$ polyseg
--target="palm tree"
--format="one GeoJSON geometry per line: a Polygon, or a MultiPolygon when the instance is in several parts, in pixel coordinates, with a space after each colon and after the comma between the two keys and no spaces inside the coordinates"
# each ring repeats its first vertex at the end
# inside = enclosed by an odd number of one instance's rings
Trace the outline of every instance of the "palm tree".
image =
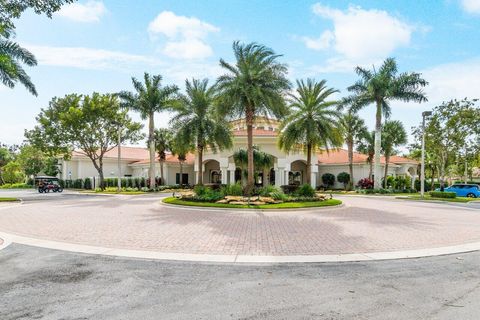
{"type": "Polygon", "coordinates": [[[264,187],[268,185],[269,183],[268,175],[270,171],[274,164],[274,158],[272,155],[262,151],[259,151],[258,154],[258,161],[257,159],[258,164],[258,168],[262,170],[263,177],[262,182],[262,183],[264,187]]]}
{"type": "Polygon", "coordinates": [[[412,101],[420,103],[428,101],[422,89],[429,83],[423,79],[419,73],[404,73],[398,74],[397,64],[394,58],[387,58],[379,69],[371,71],[360,67],[354,69],[360,78],[356,83],[347,89],[354,94],[345,99],[345,102],[352,104],[351,110],[357,111],[373,103],[376,105],[375,147],[374,176],[374,188],[380,188],[380,175],[379,170],[380,162],[381,140],[382,114],[387,118],[391,112],[390,102],[397,100],[408,102],[412,101]]]}
{"type": "Polygon", "coordinates": [[[160,167],[160,184],[164,184],[164,163],[166,159],[166,152],[171,150],[172,133],[169,129],[165,128],[162,128],[155,130],[154,134],[155,142],[155,147],[157,154],[158,152],[160,167]]]}
{"type": "MultiPolygon", "coordinates": [[[[263,178],[262,183],[265,187],[268,183],[267,175],[268,177],[268,172],[274,164],[274,157],[267,153],[259,150],[258,146],[253,146],[253,151],[254,165],[255,171],[262,170],[263,178]]],[[[233,153],[233,158],[236,166],[240,168],[242,173],[242,182],[243,180],[243,176],[245,172],[245,169],[248,165],[248,151],[244,149],[240,149],[233,153]]]]}
{"type": "Polygon", "coordinates": [[[287,152],[300,147],[306,151],[307,155],[307,175],[306,179],[307,183],[311,184],[311,165],[312,151],[320,147],[325,148],[328,153],[329,148],[341,147],[342,141],[341,127],[339,123],[340,113],[335,109],[339,102],[332,100],[327,100],[330,96],[339,91],[332,88],[326,88],[326,79],[316,83],[313,79],[307,79],[306,84],[303,80],[297,81],[297,86],[296,95],[290,93],[290,106],[291,112],[282,123],[280,129],[279,142],[279,147],[287,152]]]}
{"type": "Polygon", "coordinates": [[[356,114],[350,111],[346,111],[348,112],[342,116],[340,123],[343,129],[343,136],[345,141],[347,145],[349,165],[349,169],[350,179],[348,186],[350,190],[352,189],[354,184],[353,177],[353,150],[354,146],[368,131],[368,130],[363,119],[362,119],[356,114]]]}
{"type": "Polygon", "coordinates": [[[170,146],[172,155],[177,156],[177,158],[179,162],[179,184],[181,188],[183,185],[183,166],[187,158],[187,155],[193,148],[189,141],[185,141],[184,137],[180,135],[175,135],[170,141],[170,146]]]}
{"type": "Polygon", "coordinates": [[[183,140],[196,146],[198,162],[198,177],[197,184],[203,185],[203,174],[202,170],[203,158],[203,152],[208,146],[214,153],[219,149],[221,150],[232,147],[232,138],[229,124],[223,119],[218,116],[215,111],[216,92],[214,87],[208,85],[208,79],[201,80],[192,79],[192,81],[186,80],[185,84],[186,88],[186,95],[180,96],[180,102],[175,111],[176,113],[171,121],[172,125],[183,140]]]}
{"type": "Polygon", "coordinates": [[[136,78],[132,77],[132,81],[135,91],[135,93],[124,91],[120,92],[119,96],[122,100],[122,106],[131,110],[138,112],[143,120],[148,119],[149,121],[149,130],[148,141],[150,152],[150,166],[149,171],[150,189],[155,188],[155,141],[154,132],[155,128],[154,121],[154,117],[155,113],[165,111],[173,108],[176,103],[176,95],[178,91],[178,87],[174,85],[166,86],[161,86],[162,76],[158,75],[151,76],[145,72],[144,75],[144,83],[139,82],[136,78]]]}
{"type": "Polygon", "coordinates": [[[371,131],[371,132],[367,130],[367,131],[363,132],[358,144],[357,149],[357,151],[363,154],[367,155],[367,162],[370,166],[369,171],[369,179],[372,180],[373,170],[373,162],[375,154],[375,131],[371,131]]]}
{"type": "Polygon", "coordinates": [[[407,134],[402,123],[398,120],[394,121],[386,121],[383,126],[382,133],[383,138],[382,141],[382,148],[384,153],[385,159],[384,185],[385,189],[387,186],[387,182],[388,168],[390,157],[394,153],[394,148],[403,145],[407,143],[407,134]]]}
{"type": "Polygon", "coordinates": [[[248,157],[246,194],[250,194],[253,189],[254,183],[253,140],[253,127],[255,116],[259,115],[281,117],[287,112],[284,101],[284,92],[290,88],[290,84],[286,77],[287,71],[287,66],[277,61],[279,55],[275,54],[273,50],[257,43],[241,44],[237,41],[232,44],[236,61],[234,65],[228,63],[221,58],[220,66],[228,72],[218,78],[217,83],[220,94],[220,111],[233,117],[245,117],[247,128],[247,147],[248,157]]]}
{"type": "Polygon", "coordinates": [[[35,87],[30,78],[20,64],[23,63],[29,66],[37,66],[37,61],[33,54],[12,41],[0,37],[0,81],[8,87],[13,88],[17,82],[22,83],[31,94],[37,96],[37,92],[35,87]]]}

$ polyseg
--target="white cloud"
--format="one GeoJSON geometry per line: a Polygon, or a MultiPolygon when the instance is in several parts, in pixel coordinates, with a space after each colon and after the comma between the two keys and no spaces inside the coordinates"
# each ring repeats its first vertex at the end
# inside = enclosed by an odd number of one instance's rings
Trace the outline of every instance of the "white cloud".
{"type": "Polygon", "coordinates": [[[461,4],[464,10],[469,13],[474,14],[480,14],[480,0],[461,0],[461,4]]]}
{"type": "Polygon", "coordinates": [[[151,35],[155,36],[159,34],[167,38],[167,41],[162,50],[165,55],[177,59],[201,59],[209,57],[213,54],[213,50],[205,41],[210,33],[219,32],[220,29],[210,24],[193,17],[179,16],[170,11],[162,11],[149,25],[148,30],[151,35]]]}
{"type": "Polygon", "coordinates": [[[305,44],[307,48],[315,50],[323,50],[328,48],[332,45],[331,44],[335,37],[333,33],[329,30],[323,32],[320,37],[316,38],[306,37],[302,37],[302,40],[305,44]]]}
{"type": "Polygon", "coordinates": [[[107,12],[106,8],[103,3],[104,2],[89,0],[85,4],[77,3],[66,5],[57,13],[60,16],[74,21],[90,23],[91,22],[98,22],[102,16],[107,12]]]}
{"type": "Polygon", "coordinates": [[[337,56],[328,60],[326,65],[320,68],[330,71],[352,71],[351,66],[370,64],[380,61],[390,55],[398,48],[408,46],[411,40],[411,36],[415,27],[404,22],[385,11],[376,9],[366,10],[356,6],[351,6],[345,11],[334,9],[316,2],[312,8],[313,12],[317,15],[328,20],[331,20],[333,24],[333,29],[324,31],[318,39],[304,37],[303,41],[308,48],[316,50],[324,50],[329,49],[334,51],[337,56]]]}
{"type": "Polygon", "coordinates": [[[155,65],[160,63],[154,59],[139,55],[135,55],[122,52],[88,48],[82,47],[58,47],[29,45],[24,46],[33,53],[37,58],[40,65],[71,67],[85,69],[118,69],[138,64],[144,64],[155,65]]]}
{"type": "Polygon", "coordinates": [[[480,58],[476,58],[476,59],[453,63],[440,65],[426,70],[422,72],[423,77],[431,84],[425,89],[429,100],[429,105],[437,105],[444,101],[454,99],[462,99],[466,97],[471,98],[480,98],[480,93],[478,89],[480,86],[480,79],[478,76],[480,73],[480,58]]]}

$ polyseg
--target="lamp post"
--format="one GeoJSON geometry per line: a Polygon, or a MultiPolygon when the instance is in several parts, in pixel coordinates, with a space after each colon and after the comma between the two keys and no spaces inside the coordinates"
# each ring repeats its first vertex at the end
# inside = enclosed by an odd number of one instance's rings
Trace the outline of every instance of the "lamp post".
{"type": "Polygon", "coordinates": [[[421,193],[421,198],[424,198],[425,178],[425,126],[426,118],[432,115],[432,111],[426,111],[422,112],[422,140],[421,161],[421,187],[420,185],[421,193]]]}
{"type": "Polygon", "coordinates": [[[119,122],[118,125],[118,139],[117,144],[118,142],[118,152],[117,159],[118,171],[117,192],[120,193],[121,191],[121,126],[119,122]]]}

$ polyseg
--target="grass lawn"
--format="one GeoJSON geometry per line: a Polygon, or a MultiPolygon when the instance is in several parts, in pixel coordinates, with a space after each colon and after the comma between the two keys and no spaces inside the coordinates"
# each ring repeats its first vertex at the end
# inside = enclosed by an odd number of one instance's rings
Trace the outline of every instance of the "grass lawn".
{"type": "Polygon", "coordinates": [[[401,197],[397,197],[397,199],[409,200],[430,201],[444,201],[448,202],[465,203],[473,201],[480,201],[480,200],[479,200],[475,198],[462,197],[452,198],[440,198],[432,197],[429,195],[425,195],[424,199],[423,197],[422,199],[420,195],[409,195],[411,196],[401,197]]]}
{"type": "Polygon", "coordinates": [[[0,197],[0,202],[10,202],[21,201],[17,198],[12,198],[4,197],[0,197]]]}
{"type": "Polygon", "coordinates": [[[298,208],[321,207],[333,206],[340,205],[342,202],[336,199],[329,199],[324,201],[306,202],[288,202],[277,204],[253,205],[245,205],[223,204],[207,202],[187,201],[175,198],[176,197],[168,197],[163,200],[163,202],[169,204],[189,206],[204,207],[226,208],[249,209],[279,209],[298,208]]]}

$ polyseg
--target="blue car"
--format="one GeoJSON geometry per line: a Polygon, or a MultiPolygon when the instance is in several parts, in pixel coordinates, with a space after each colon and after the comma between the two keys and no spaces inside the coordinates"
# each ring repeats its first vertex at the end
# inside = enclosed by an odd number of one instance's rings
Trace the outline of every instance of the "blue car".
{"type": "MultiPolygon", "coordinates": [[[[475,198],[480,197],[480,186],[475,184],[454,184],[454,185],[444,188],[444,191],[449,192],[455,192],[458,197],[466,197],[475,198]]],[[[440,189],[436,189],[436,191],[440,191],[440,189]]]]}

